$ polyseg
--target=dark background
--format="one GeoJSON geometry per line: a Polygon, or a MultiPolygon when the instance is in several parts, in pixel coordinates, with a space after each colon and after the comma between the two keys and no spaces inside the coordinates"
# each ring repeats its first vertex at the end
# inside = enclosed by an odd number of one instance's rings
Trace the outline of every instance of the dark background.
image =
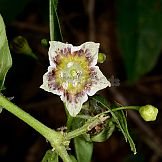
{"type": "MultiPolygon", "coordinates": [[[[160,0],[155,0],[154,5],[150,5],[152,0],[125,1],[114,0],[59,0],[58,11],[64,42],[68,42],[74,45],[79,45],[87,41],[94,41],[100,43],[100,52],[107,54],[107,61],[99,65],[105,76],[111,80],[113,86],[100,92],[110,101],[116,101],[124,105],[142,105],[151,104],[159,108],[159,113],[156,121],[145,123],[136,112],[129,111],[127,116],[128,124],[132,137],[135,141],[138,153],[134,156],[121,133],[116,131],[109,140],[103,143],[95,143],[92,162],[158,162],[162,161],[162,128],[161,124],[162,92],[162,56],[160,55],[162,43],[162,22],[158,21],[162,19],[162,6],[160,0]],[[140,36],[146,32],[146,41],[141,41],[140,36]],[[139,21],[144,21],[145,25],[140,28],[139,21]],[[140,9],[140,3],[147,8],[140,9]],[[143,50],[141,55],[139,54],[141,49],[143,50]],[[145,10],[150,12],[143,13],[145,10]],[[154,35],[159,37],[150,37],[154,35]],[[151,47],[155,44],[155,48],[151,47]],[[146,67],[150,67],[147,71],[146,67]],[[159,13],[156,13],[157,9],[159,13]]],[[[45,38],[49,40],[48,9],[48,1],[38,0],[33,1],[27,0],[20,1],[16,0],[11,1],[7,0],[0,0],[0,12],[4,18],[9,44],[15,36],[22,35],[28,40],[30,46],[39,59],[39,62],[28,56],[11,51],[13,61],[13,65],[7,76],[5,85],[6,87],[4,94],[9,97],[14,97],[13,102],[48,126],[55,129],[65,125],[66,118],[62,102],[59,97],[44,91],[39,88],[42,83],[42,75],[46,72],[48,65],[48,49],[41,45],[41,39],[45,38]]],[[[50,147],[46,140],[34,130],[11,114],[4,110],[0,116],[0,162],[39,162],[45,153],[50,147]]]]}

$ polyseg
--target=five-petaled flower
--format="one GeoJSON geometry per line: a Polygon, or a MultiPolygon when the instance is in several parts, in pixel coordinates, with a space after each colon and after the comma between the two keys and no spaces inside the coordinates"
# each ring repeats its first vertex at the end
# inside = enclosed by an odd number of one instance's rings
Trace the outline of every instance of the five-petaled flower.
{"type": "Polygon", "coordinates": [[[43,79],[43,83],[41,86],[41,88],[47,91],[60,96],[62,101],[64,102],[67,109],[70,115],[75,117],[80,111],[84,102],[88,101],[88,95],[92,96],[99,90],[106,88],[107,86],[111,86],[110,82],[109,82],[99,69],[99,67],[94,65],[98,64],[97,63],[98,55],[99,43],[87,42],[79,46],[74,46],[70,44],[54,41],[50,41],[49,56],[50,65],[48,68],[48,72],[44,74],[43,79]]]}

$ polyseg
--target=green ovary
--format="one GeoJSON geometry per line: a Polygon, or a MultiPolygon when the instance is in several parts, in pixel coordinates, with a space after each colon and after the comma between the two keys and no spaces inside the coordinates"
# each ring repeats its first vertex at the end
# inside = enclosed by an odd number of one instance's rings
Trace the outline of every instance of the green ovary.
{"type": "Polygon", "coordinates": [[[56,83],[62,86],[65,90],[71,94],[75,94],[74,95],[83,91],[86,84],[86,83],[90,81],[90,73],[87,58],[86,60],[85,56],[79,56],[75,55],[75,56],[70,55],[66,57],[62,57],[60,63],[57,65],[56,70],[56,83]]]}

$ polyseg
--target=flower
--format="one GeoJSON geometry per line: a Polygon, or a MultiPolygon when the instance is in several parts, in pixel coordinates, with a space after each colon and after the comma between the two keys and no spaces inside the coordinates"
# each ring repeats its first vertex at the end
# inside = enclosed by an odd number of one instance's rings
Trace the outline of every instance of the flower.
{"type": "Polygon", "coordinates": [[[158,113],[158,109],[155,107],[151,105],[145,105],[147,106],[143,106],[139,108],[139,112],[142,118],[146,121],[155,121],[158,113]]]}
{"type": "Polygon", "coordinates": [[[40,88],[44,89],[46,91],[59,95],[61,99],[64,103],[70,115],[74,117],[79,113],[82,107],[83,103],[88,100],[88,95],[92,96],[98,91],[107,87],[107,86],[111,86],[110,82],[109,82],[99,69],[99,67],[94,65],[98,64],[97,63],[98,55],[99,43],[87,42],[79,46],[74,46],[70,44],[54,41],[50,41],[49,56],[50,65],[48,68],[48,72],[45,73],[43,77],[43,83],[40,88]]]}

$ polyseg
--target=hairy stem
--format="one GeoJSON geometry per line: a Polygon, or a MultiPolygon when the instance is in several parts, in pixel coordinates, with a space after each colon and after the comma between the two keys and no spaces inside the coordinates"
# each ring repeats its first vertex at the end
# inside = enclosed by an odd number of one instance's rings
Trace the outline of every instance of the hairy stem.
{"type": "Polygon", "coordinates": [[[63,142],[65,142],[64,138],[62,134],[51,129],[46,126],[33,117],[29,114],[24,111],[17,106],[15,105],[5,97],[1,95],[0,96],[0,106],[7,110],[11,113],[16,116],[23,121],[33,128],[43,136],[50,142],[52,147],[55,148],[56,151],[60,156],[63,160],[65,162],[71,162],[70,158],[68,154],[64,145],[63,146],[63,142]]]}

